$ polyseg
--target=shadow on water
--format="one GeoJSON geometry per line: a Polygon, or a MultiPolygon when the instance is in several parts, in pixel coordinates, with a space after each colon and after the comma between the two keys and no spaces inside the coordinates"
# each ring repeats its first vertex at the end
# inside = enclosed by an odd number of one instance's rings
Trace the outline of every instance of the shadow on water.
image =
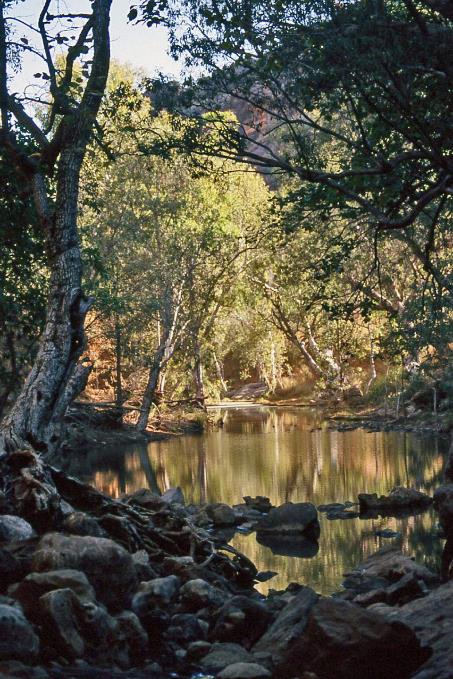
{"type": "MultiPolygon", "coordinates": [[[[402,432],[330,431],[318,412],[307,409],[263,407],[222,409],[223,428],[200,435],[183,436],[148,444],[98,448],[64,461],[64,470],[86,481],[114,497],[146,487],[161,492],[172,486],[181,486],[189,502],[225,502],[232,504],[241,502],[244,495],[266,495],[275,506],[286,502],[310,501],[317,505],[333,502],[356,501],[359,492],[387,493],[394,485],[412,486],[429,493],[441,483],[443,466],[447,451],[447,441],[435,436],[419,436],[402,432]]],[[[339,588],[344,573],[381,546],[393,542],[431,568],[439,569],[442,544],[435,531],[436,516],[432,509],[422,514],[397,518],[383,517],[330,520],[320,513],[321,533],[319,545],[283,540],[271,543],[265,538],[236,533],[231,543],[252,559],[260,570],[279,572],[269,583],[260,585],[260,589],[283,588],[292,580],[307,584],[326,594],[339,588]],[[383,529],[397,531],[400,537],[390,540],[374,534],[383,529]]]]}

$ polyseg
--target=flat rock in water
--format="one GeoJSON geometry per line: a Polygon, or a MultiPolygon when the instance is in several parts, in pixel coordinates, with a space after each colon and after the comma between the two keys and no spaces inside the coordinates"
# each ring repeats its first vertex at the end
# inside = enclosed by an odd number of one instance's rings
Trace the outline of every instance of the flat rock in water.
{"type": "Polygon", "coordinates": [[[30,539],[36,535],[31,525],[23,519],[14,515],[0,515],[0,542],[12,542],[26,540],[30,539]]]}
{"type": "Polygon", "coordinates": [[[122,547],[110,539],[87,536],[67,536],[57,533],[49,533],[42,538],[34,555],[32,565],[34,570],[40,572],[61,569],[73,569],[83,571],[95,590],[99,600],[116,608],[129,606],[132,593],[137,587],[137,579],[133,560],[131,555],[122,547]]]}
{"type": "Polygon", "coordinates": [[[437,576],[425,567],[417,563],[394,546],[388,546],[379,550],[357,566],[346,576],[353,576],[375,578],[384,578],[393,583],[409,573],[413,574],[418,579],[428,584],[431,584],[437,581],[437,576]]]}
{"type": "Polygon", "coordinates": [[[311,503],[293,503],[289,502],[270,510],[269,514],[261,519],[257,524],[256,529],[261,533],[267,532],[286,533],[303,533],[315,539],[319,538],[320,529],[316,507],[311,503]]]}
{"type": "Polygon", "coordinates": [[[256,535],[256,541],[272,550],[272,554],[292,557],[305,558],[313,558],[319,552],[319,544],[316,539],[310,539],[304,535],[300,534],[264,532],[258,531],[256,535]]]}
{"type": "Polygon", "coordinates": [[[378,497],[377,493],[369,494],[363,493],[358,495],[359,502],[361,511],[378,510],[390,511],[395,510],[395,511],[413,508],[424,508],[429,506],[434,501],[431,497],[413,488],[394,487],[388,496],[382,496],[378,497]]]}
{"type": "Polygon", "coordinates": [[[302,635],[295,637],[288,646],[274,675],[282,679],[291,679],[294,675],[294,668],[311,672],[323,679],[350,679],[363,676],[372,679],[407,679],[430,656],[430,650],[421,648],[419,641],[411,629],[405,625],[391,625],[384,617],[341,600],[330,598],[322,598],[313,607],[302,635]]]}
{"type": "Polygon", "coordinates": [[[0,604],[0,661],[4,660],[15,659],[27,662],[33,663],[36,659],[39,652],[39,640],[32,627],[23,614],[18,608],[11,606],[0,604]]]}

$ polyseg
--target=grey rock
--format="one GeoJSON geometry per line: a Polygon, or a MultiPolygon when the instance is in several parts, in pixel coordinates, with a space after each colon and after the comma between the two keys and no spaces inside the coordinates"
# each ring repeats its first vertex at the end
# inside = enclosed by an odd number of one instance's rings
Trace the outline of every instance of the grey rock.
{"type": "Polygon", "coordinates": [[[183,492],[179,486],[175,488],[171,488],[166,491],[162,494],[161,499],[168,504],[175,503],[185,505],[185,500],[183,492]]]}
{"type": "Polygon", "coordinates": [[[10,587],[9,594],[20,603],[27,617],[39,621],[39,612],[38,603],[40,598],[49,591],[63,589],[71,589],[81,602],[95,601],[95,593],[87,578],[83,572],[70,569],[60,569],[62,570],[49,571],[42,573],[35,572],[30,574],[22,581],[10,587]]]}
{"type": "Polygon", "coordinates": [[[311,503],[292,503],[290,502],[271,509],[268,515],[264,517],[257,523],[256,528],[260,533],[270,532],[289,533],[304,533],[306,536],[316,540],[319,537],[320,529],[316,507],[311,503]]]}
{"type": "Polygon", "coordinates": [[[34,662],[38,655],[40,646],[38,637],[22,612],[16,607],[0,604],[0,661],[14,659],[32,663],[34,662]]]}
{"type": "Polygon", "coordinates": [[[222,605],[224,601],[224,595],[222,591],[215,587],[214,587],[204,580],[198,578],[187,581],[181,588],[180,593],[181,601],[186,605],[189,610],[199,610],[205,607],[216,607],[222,605]]]}
{"type": "Polygon", "coordinates": [[[18,516],[10,515],[0,515],[0,542],[11,542],[31,539],[36,535],[31,525],[26,521],[18,516]]]}
{"type": "Polygon", "coordinates": [[[352,572],[345,574],[348,576],[355,575],[359,578],[384,578],[390,582],[394,582],[409,573],[413,574],[417,579],[429,584],[431,584],[437,581],[437,577],[425,567],[417,563],[394,546],[388,546],[379,550],[359,565],[352,572]]]}
{"type": "Polygon", "coordinates": [[[271,673],[264,667],[256,663],[237,662],[228,666],[219,673],[217,675],[216,679],[266,679],[271,677],[271,673]]]}
{"type": "Polygon", "coordinates": [[[206,512],[208,516],[214,524],[216,526],[231,526],[235,525],[236,521],[236,515],[233,509],[229,505],[222,503],[216,503],[205,506],[206,512]]]}
{"type": "Polygon", "coordinates": [[[45,571],[68,568],[83,571],[94,588],[98,599],[107,605],[117,608],[123,608],[128,606],[132,592],[137,588],[137,579],[133,561],[131,555],[122,547],[110,539],[87,536],[67,536],[56,533],[49,533],[42,538],[35,553],[32,564],[33,569],[37,571],[45,571]]]}
{"type": "Polygon", "coordinates": [[[202,640],[198,640],[193,642],[188,645],[187,650],[188,656],[191,660],[196,661],[203,657],[207,655],[213,645],[210,642],[202,640]]]}
{"type": "Polygon", "coordinates": [[[88,515],[83,512],[71,512],[65,519],[63,522],[63,526],[64,530],[71,534],[83,536],[102,537],[106,537],[105,533],[95,518],[88,515]]]}
{"type": "Polygon", "coordinates": [[[156,493],[154,493],[147,488],[142,488],[129,495],[124,496],[122,500],[126,501],[130,504],[137,504],[148,509],[158,510],[166,506],[166,501],[162,499],[162,497],[156,493]]]}
{"type": "Polygon", "coordinates": [[[275,663],[279,662],[295,639],[298,639],[304,630],[311,610],[318,600],[319,596],[310,587],[304,587],[292,597],[291,597],[286,605],[280,612],[272,624],[253,647],[253,653],[268,652],[272,652],[272,658],[275,663]]]}
{"type": "Polygon", "coordinates": [[[146,594],[149,600],[159,604],[169,604],[178,592],[181,582],[178,576],[172,575],[160,578],[157,578],[141,583],[139,587],[138,594],[142,593],[146,594]]]}
{"type": "Polygon", "coordinates": [[[220,641],[241,643],[244,647],[249,648],[261,637],[271,622],[271,614],[267,607],[261,602],[246,596],[239,595],[232,598],[227,601],[218,612],[215,625],[212,634],[212,638],[220,641]]]}
{"type": "Polygon", "coordinates": [[[148,635],[141,624],[139,618],[130,610],[122,612],[115,617],[119,625],[119,629],[126,641],[129,651],[129,659],[134,665],[145,657],[148,650],[148,635]]]}
{"type": "Polygon", "coordinates": [[[234,643],[215,643],[207,655],[200,660],[200,665],[205,672],[212,673],[219,672],[229,665],[238,662],[253,662],[254,659],[251,653],[247,652],[241,645],[234,643]]]}
{"type": "Polygon", "coordinates": [[[73,591],[69,589],[59,589],[44,594],[39,601],[39,605],[45,637],[50,645],[62,655],[71,659],[84,657],[85,652],[85,643],[79,632],[78,619],[79,602],[73,591]]]}
{"type": "Polygon", "coordinates": [[[5,549],[0,548],[0,593],[4,593],[9,586],[21,578],[23,569],[20,561],[10,554],[10,552],[5,549]]]}

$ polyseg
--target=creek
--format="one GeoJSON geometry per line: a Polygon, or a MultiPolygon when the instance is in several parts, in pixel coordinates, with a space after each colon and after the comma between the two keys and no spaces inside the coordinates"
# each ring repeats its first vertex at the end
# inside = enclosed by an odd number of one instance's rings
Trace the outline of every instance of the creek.
{"type": "MultiPolygon", "coordinates": [[[[449,442],[439,437],[400,432],[367,432],[362,429],[342,432],[331,430],[320,412],[306,408],[258,406],[220,408],[223,427],[198,435],[185,435],[154,442],[116,447],[102,446],[65,460],[62,466],[64,470],[114,497],[146,487],[159,492],[177,486],[182,487],[187,503],[224,502],[230,505],[242,502],[245,495],[265,495],[276,505],[286,502],[312,502],[316,505],[348,501],[357,502],[357,495],[363,492],[385,494],[396,485],[411,486],[429,494],[442,482],[442,472],[449,442]]],[[[436,513],[430,509],[423,513],[399,518],[388,518],[329,520],[324,512],[319,515],[321,530],[318,548],[294,550],[295,556],[280,555],[256,541],[255,534],[231,533],[231,544],[249,557],[260,571],[275,571],[278,575],[257,587],[265,594],[269,588],[284,589],[291,581],[306,584],[326,595],[339,589],[345,573],[383,545],[395,544],[433,570],[438,571],[443,542],[438,535],[436,513]],[[375,533],[386,529],[398,533],[392,539],[375,533]]]]}

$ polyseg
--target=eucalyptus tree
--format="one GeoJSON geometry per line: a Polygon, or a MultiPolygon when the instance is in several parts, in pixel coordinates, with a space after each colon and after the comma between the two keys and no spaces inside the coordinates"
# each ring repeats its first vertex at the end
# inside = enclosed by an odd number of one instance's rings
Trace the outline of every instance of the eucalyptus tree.
{"type": "Polygon", "coordinates": [[[107,79],[110,55],[109,38],[109,19],[111,0],[94,0],[90,3],[67,3],[63,9],[57,1],[41,0],[37,19],[29,22],[16,13],[18,5],[14,0],[0,2],[0,106],[1,116],[0,149],[17,172],[25,191],[30,192],[44,238],[50,276],[46,320],[35,362],[14,405],[2,425],[2,448],[9,450],[28,445],[39,451],[52,452],[58,446],[62,431],[62,420],[69,403],[85,385],[90,368],[81,358],[85,348],[84,320],[92,301],[83,294],[81,257],[77,224],[77,209],[80,171],[88,143],[93,132],[107,79]],[[44,83],[45,87],[27,87],[23,96],[11,92],[10,79],[12,70],[19,67],[24,52],[29,52],[42,61],[42,71],[35,74],[35,83],[44,83]],[[33,147],[29,152],[18,144],[19,132],[28,134],[33,147]],[[49,107],[47,116],[34,115],[29,105],[36,104],[49,107]],[[82,71],[76,75],[75,65],[77,61],[82,62],[82,71]],[[58,67],[56,58],[63,50],[64,55],[58,67]]]}

